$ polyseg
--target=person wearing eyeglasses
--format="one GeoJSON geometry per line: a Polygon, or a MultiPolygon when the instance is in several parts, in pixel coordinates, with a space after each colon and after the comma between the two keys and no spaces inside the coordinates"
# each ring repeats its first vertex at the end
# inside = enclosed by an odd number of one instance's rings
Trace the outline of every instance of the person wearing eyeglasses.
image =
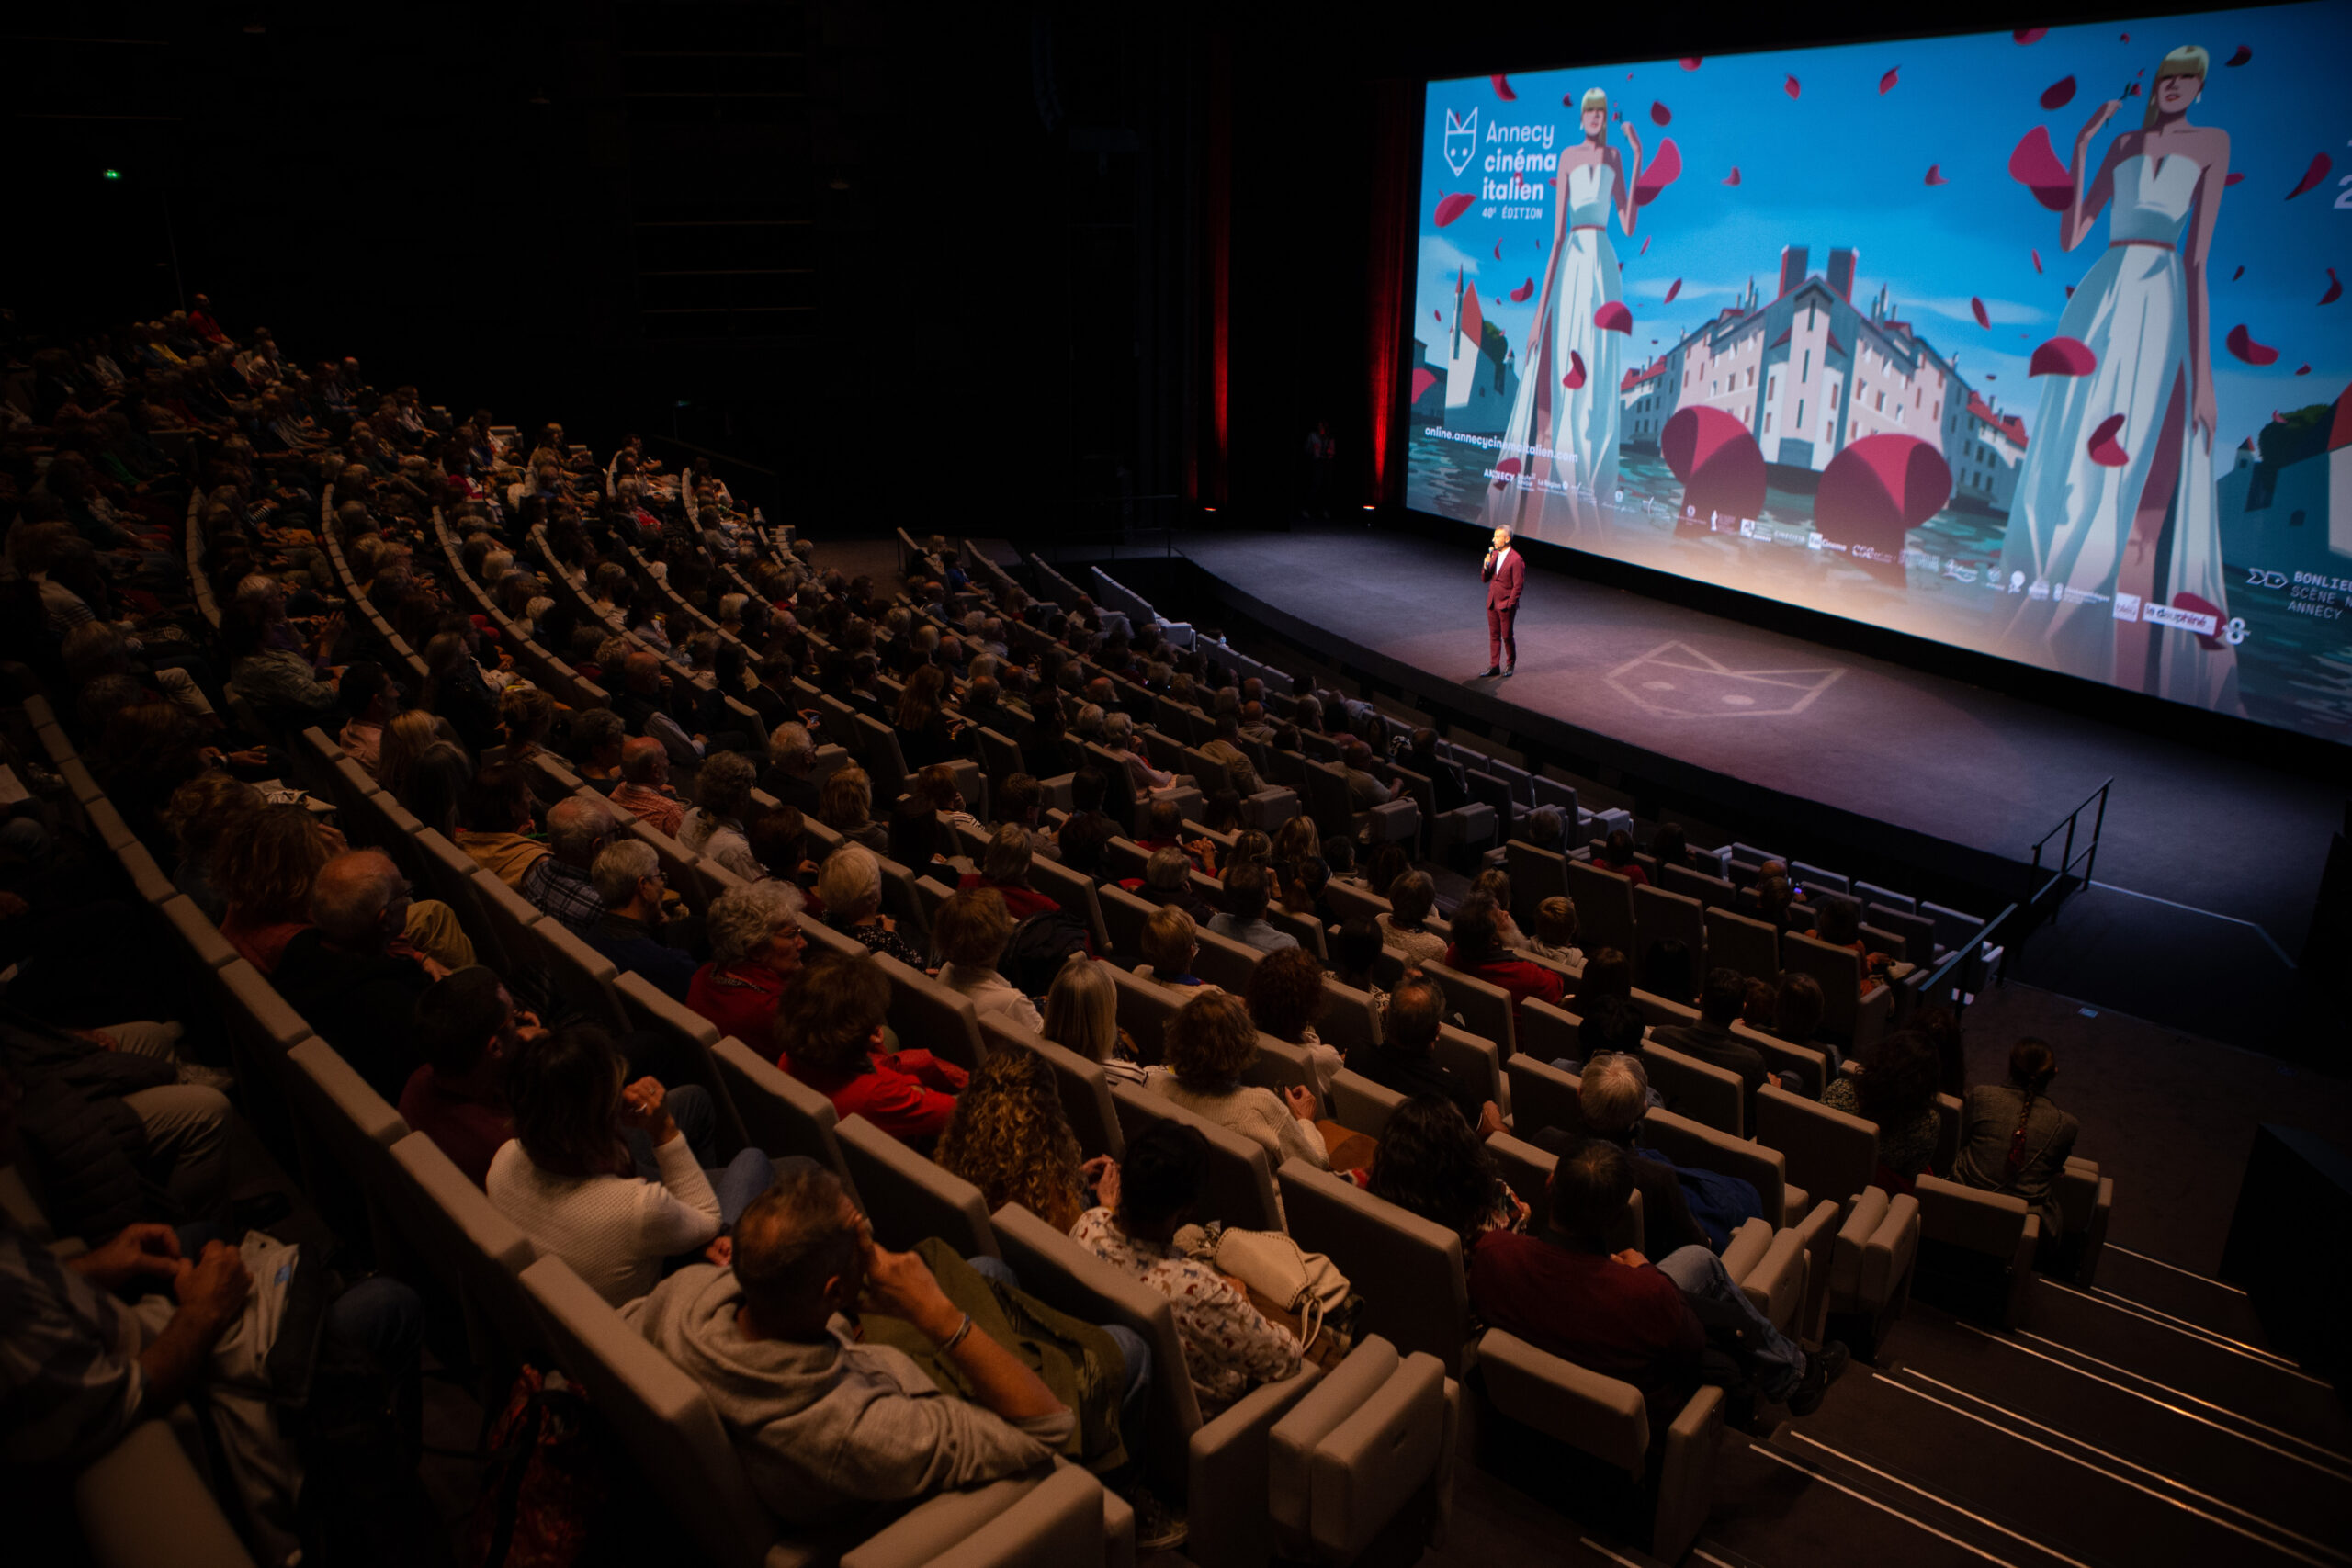
{"type": "Polygon", "coordinates": [[[698,962],[684,949],[668,945],[663,934],[668,925],[662,908],[666,881],[654,849],[636,838],[619,838],[596,853],[590,874],[604,906],[603,914],[583,937],[589,945],[611,960],[619,970],[638,974],[679,1002],[685,1003],[698,962]]]}

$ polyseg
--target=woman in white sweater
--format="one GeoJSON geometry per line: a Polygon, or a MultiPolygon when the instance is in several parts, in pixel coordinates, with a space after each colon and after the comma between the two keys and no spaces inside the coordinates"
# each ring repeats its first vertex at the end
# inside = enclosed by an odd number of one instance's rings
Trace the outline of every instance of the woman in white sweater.
{"type": "Polygon", "coordinates": [[[541,1248],[563,1258],[583,1280],[616,1307],[649,1292],[661,1277],[664,1259],[707,1251],[774,1177],[765,1155],[749,1147],[722,1171],[707,1172],[667,1110],[662,1085],[650,1077],[625,1084],[625,1062],[608,1036],[594,1028],[579,1026],[540,1040],[507,1065],[504,1087],[517,1134],[493,1156],[485,1182],[488,1197],[541,1248]],[[640,1131],[650,1144],[658,1181],[639,1176],[623,1134],[640,1131]]]}

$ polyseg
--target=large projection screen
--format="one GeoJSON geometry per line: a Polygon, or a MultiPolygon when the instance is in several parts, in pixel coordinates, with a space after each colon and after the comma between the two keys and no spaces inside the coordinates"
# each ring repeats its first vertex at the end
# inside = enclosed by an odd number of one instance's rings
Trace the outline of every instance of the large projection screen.
{"type": "Polygon", "coordinates": [[[2316,3],[2064,28],[1498,74],[1428,83],[1408,366],[1409,506],[2336,741],[2352,741],[2352,325],[2339,275],[2352,279],[2352,6],[2316,3]]]}

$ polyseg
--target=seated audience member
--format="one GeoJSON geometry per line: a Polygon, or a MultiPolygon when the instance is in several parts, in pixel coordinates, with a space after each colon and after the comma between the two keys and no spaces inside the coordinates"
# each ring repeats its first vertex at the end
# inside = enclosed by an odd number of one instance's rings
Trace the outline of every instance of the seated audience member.
{"type": "Polygon", "coordinates": [[[548,845],[536,838],[535,801],[525,769],[512,762],[501,762],[478,773],[461,805],[457,846],[510,887],[521,889],[534,866],[551,853],[548,845]]]}
{"type": "Polygon", "coordinates": [[[1131,787],[1139,796],[1148,794],[1157,795],[1193,785],[1189,775],[1176,775],[1156,768],[1138,751],[1133,749],[1135,733],[1133,717],[1123,712],[1114,712],[1104,715],[1102,740],[1103,749],[1125,768],[1131,787]]]}
{"type": "Polygon", "coordinates": [[[1879,984],[1889,961],[1886,954],[1870,950],[1860,932],[1860,908],[1853,899],[1841,896],[1829,896],[1820,899],[1815,912],[1815,926],[1804,934],[1831,945],[1855,953],[1861,960],[1860,994],[1867,995],[1874,985],[1879,984]]]}
{"type": "Polygon", "coordinates": [[[755,810],[746,836],[752,860],[766,870],[768,877],[798,885],[806,891],[812,886],[819,866],[809,856],[810,838],[806,818],[796,807],[778,805],[755,810]]]}
{"type": "Polygon", "coordinates": [[[622,744],[621,782],[609,795],[616,806],[628,811],[668,837],[676,838],[682,826],[684,808],[670,784],[670,756],[660,740],[641,736],[629,739],[622,744]]]}
{"type": "Polygon", "coordinates": [[[1222,712],[1214,719],[1212,739],[1200,749],[1203,755],[1225,767],[1230,788],[1239,796],[1245,798],[1257,795],[1262,787],[1250,757],[1241,748],[1238,716],[1232,712],[1222,712]]]}
{"type": "Polygon", "coordinates": [[[1579,1014],[1602,998],[1612,998],[1630,1001],[1633,988],[1632,965],[1624,954],[1617,948],[1603,946],[1590,953],[1578,977],[1575,994],[1579,1014]]]}
{"type": "Polygon", "coordinates": [[[916,770],[908,779],[908,793],[926,808],[945,818],[948,826],[977,828],[982,826],[967,808],[956,770],[944,762],[934,762],[916,770]]]}
{"type": "Polygon", "coordinates": [[[917,771],[964,755],[972,743],[943,707],[946,675],[937,665],[926,663],[915,669],[908,677],[891,721],[902,759],[910,771],[917,771]]]}
{"type": "Polygon", "coordinates": [[[1152,852],[1170,847],[1190,851],[1194,848],[1182,839],[1183,821],[1182,808],[1173,799],[1153,799],[1145,807],[1143,833],[1136,840],[1138,847],[1152,852]]]}
{"type": "Polygon", "coordinates": [[[660,1278],[663,1260],[707,1248],[768,1184],[774,1171],[764,1153],[747,1147],[722,1172],[707,1173],[666,1104],[663,1086],[650,1077],[628,1082],[626,1063],[610,1038],[594,1027],[578,1025],[540,1040],[509,1062],[502,1077],[516,1134],[493,1156],[485,1182],[487,1195],[541,1250],[563,1258],[582,1280],[616,1307],[647,1294],[660,1278]],[[622,1134],[631,1128],[644,1133],[651,1142],[659,1179],[639,1177],[622,1134]]]}
{"type": "Polygon", "coordinates": [[[267,806],[232,823],[215,857],[218,872],[213,883],[224,903],[220,932],[241,954],[266,976],[275,973],[288,942],[310,924],[309,902],[319,872],[344,846],[340,834],[299,804],[267,806]]]}
{"type": "Polygon", "coordinates": [[[1808,973],[1786,969],[1778,976],[1774,1017],[1770,1032],[1786,1043],[1828,1051],[1830,1070],[1836,1071],[1839,1064],[1838,1055],[1817,1037],[1826,1011],[1826,998],[1818,981],[1808,973]]]}
{"type": "Polygon", "coordinates": [[[958,882],[959,892],[986,888],[998,893],[1015,924],[1035,914],[1059,912],[1061,904],[1029,885],[1033,853],[1027,832],[1014,824],[1007,824],[996,829],[982,857],[979,870],[963,875],[958,882]]]}
{"type": "Polygon", "coordinates": [[[1138,941],[1145,964],[1136,970],[1136,977],[1189,996],[1196,990],[1217,990],[1216,987],[1201,979],[1193,970],[1199,950],[1196,927],[1191,916],[1179,907],[1164,905],[1147,920],[1138,941]]]}
{"type": "Polygon", "coordinates": [[[990,793],[998,824],[1020,827],[1029,840],[1034,858],[1059,860],[1057,834],[1042,826],[1045,790],[1039,781],[1027,773],[1014,773],[990,793]]]}
{"type": "Polygon", "coordinates": [[[476,772],[464,747],[453,741],[437,741],[424,748],[407,770],[405,785],[395,799],[424,827],[436,830],[454,844],[460,830],[459,820],[468,795],[473,786],[476,772]]]}
{"type": "Polygon", "coordinates": [[[1411,1095],[1390,1116],[1382,1132],[1368,1186],[1370,1192],[1460,1236],[1465,1254],[1487,1231],[1524,1229],[1530,1209],[1512,1193],[1476,1129],[1463,1119],[1454,1104],[1443,1096],[1411,1095]]]}
{"type": "Polygon", "coordinates": [[[1621,828],[1611,831],[1601,844],[1597,846],[1592,863],[1598,869],[1623,876],[1636,886],[1648,886],[1649,878],[1635,858],[1635,850],[1631,833],[1621,828]]]}
{"type": "Polygon", "coordinates": [[[1263,865],[1250,860],[1228,865],[1224,883],[1225,910],[1211,918],[1206,929],[1269,954],[1298,946],[1297,938],[1273,926],[1265,918],[1272,888],[1270,873],[1263,865]]]}
{"type": "Polygon", "coordinates": [[[1172,905],[1182,908],[1197,921],[1213,919],[1217,911],[1191,886],[1195,863],[1180,847],[1169,846],[1151,852],[1143,877],[1130,890],[1155,905],[1172,905]]]}
{"type": "Polygon", "coordinates": [[[2054,1054],[2045,1042],[2030,1036],[2019,1039],[2010,1053],[2007,1083],[1976,1085],[1963,1100],[1960,1151],[1954,1162],[1954,1179],[1972,1188],[2019,1197],[2041,1217],[2043,1246],[2053,1246],[2063,1231],[2063,1217],[2054,1199],[2055,1186],[2080,1131],[2078,1121],[2045,1098],[2058,1069],[2054,1054]]]}
{"type": "Polygon", "coordinates": [[[879,854],[889,848],[888,827],[871,818],[872,796],[870,779],[864,769],[854,763],[845,763],[829,777],[822,787],[819,820],[843,838],[879,854]]]}
{"type": "MultiPolygon", "coordinates": [[[[1636,1055],[1648,1031],[1643,1010],[1626,996],[1604,995],[1592,998],[1588,1005],[1579,998],[1584,1022],[1578,1036],[1580,1049],[1585,1053],[1583,1063],[1567,1062],[1563,1070],[1577,1072],[1611,1055],[1636,1055]]],[[[1663,1100],[1652,1091],[1647,1103],[1663,1109],[1663,1100]]]]}
{"type": "Polygon", "coordinates": [[[1180,1106],[1252,1139],[1263,1147],[1273,1166],[1290,1157],[1303,1158],[1319,1168],[1331,1168],[1326,1135],[1317,1123],[1317,1099],[1305,1085],[1292,1085],[1279,1097],[1271,1089],[1241,1083],[1241,1076],[1256,1060],[1257,1030],[1241,998],[1208,989],[1193,997],[1166,1023],[1163,1043],[1164,1067],[1150,1071],[1148,1086],[1180,1106]]]}
{"type": "Polygon", "coordinates": [[[600,794],[609,796],[622,782],[621,763],[627,735],[625,722],[608,708],[592,708],[575,714],[571,722],[574,770],[582,782],[600,794]]]}
{"type": "Polygon", "coordinates": [[[920,1049],[886,1054],[881,1051],[891,985],[874,962],[826,953],[808,959],[784,988],[771,1037],[781,1068],[830,1098],[841,1117],[861,1114],[884,1131],[920,1149],[928,1147],[944,1128],[967,1077],[964,1069],[920,1049]]]}
{"type": "Polygon", "coordinates": [[[1332,976],[1340,984],[1368,994],[1377,1010],[1386,1007],[1386,993],[1377,985],[1375,968],[1384,946],[1374,919],[1358,915],[1341,923],[1331,943],[1332,976]]]}
{"type": "Polygon", "coordinates": [[[1111,839],[1125,833],[1126,829],[1102,810],[1109,782],[1100,770],[1090,766],[1078,769],[1071,778],[1072,812],[1057,832],[1057,845],[1062,863],[1080,874],[1093,877],[1101,876],[1103,850],[1111,839]]]}
{"type": "Polygon", "coordinates": [[[1521,951],[1531,956],[1574,968],[1584,964],[1584,955],[1577,942],[1579,927],[1577,912],[1572,899],[1557,895],[1547,897],[1538,906],[1533,939],[1522,943],[1521,951]]]}
{"type": "Polygon", "coordinates": [[[836,1177],[813,1162],[794,1157],[741,1218],[731,1243],[731,1267],[693,1266],[679,1270],[628,1312],[639,1332],[708,1393],[762,1502],[781,1520],[801,1526],[850,1522],[867,1510],[1036,1470],[1050,1462],[1075,1428],[1075,1418],[1029,1368],[952,1305],[919,1257],[880,1249],[836,1177]],[[859,1342],[852,1317],[863,1305],[905,1321],[939,1346],[942,1359],[974,1393],[969,1401],[939,1393],[930,1373],[898,1348],[859,1342]]]}
{"type": "Polygon", "coordinates": [[[1043,1037],[1102,1066],[1110,1080],[1141,1084],[1148,1075],[1136,1060],[1135,1043],[1116,1021],[1116,988],[1106,964],[1091,960],[1082,953],[1073,953],[1057,975],[1043,1007],[1043,1037]]]}
{"type": "Polygon", "coordinates": [[[273,979],[279,995],[383,1098],[396,1102],[414,1067],[414,1012],[418,998],[444,970],[430,960],[396,951],[393,944],[407,928],[410,886],[391,860],[378,850],[338,852],[322,866],[310,892],[310,925],[287,942],[273,979]]]}
{"type": "MultiPolygon", "coordinates": [[[[1442,961],[1448,945],[1446,938],[1430,930],[1425,924],[1435,908],[1435,882],[1427,873],[1407,869],[1386,886],[1390,910],[1374,918],[1385,946],[1401,951],[1413,964],[1442,961]]],[[[1373,885],[1380,886],[1376,874],[1373,885]]]]}
{"type": "Polygon", "coordinates": [[[1350,737],[1340,746],[1340,762],[1351,807],[1360,813],[1386,803],[1396,796],[1395,787],[1380,780],[1370,770],[1374,760],[1369,747],[1361,738],[1350,737]]]}
{"type": "Polygon", "coordinates": [[[1731,1280],[1716,1255],[1701,1246],[1684,1246],[1653,1262],[1636,1251],[1607,1252],[1607,1238],[1635,1189],[1632,1160],[1618,1145],[1592,1137],[1560,1156],[1550,1189],[1551,1239],[1497,1230],[1479,1236],[1466,1261],[1472,1308],[1487,1323],[1592,1371],[1625,1382],[1670,1406],[1698,1382],[1711,1323],[1738,1331],[1742,1371],[1758,1393],[1799,1416],[1811,1415],[1849,1361],[1845,1346],[1833,1340],[1809,1355],[1772,1325],[1731,1280]]]}
{"type": "Polygon", "coordinates": [[[1754,889],[1755,898],[1754,917],[1782,930],[1791,929],[1794,923],[1793,908],[1794,886],[1784,873],[1768,873],[1758,878],[1754,889]]]}
{"type": "Polygon", "coordinates": [[[1521,951],[1528,942],[1518,927],[1511,912],[1513,901],[1511,886],[1507,873],[1498,867],[1489,867],[1479,872],[1471,883],[1471,895],[1483,895],[1492,902],[1498,923],[1498,932],[1503,947],[1521,951]]]}
{"type": "Polygon", "coordinates": [[[1752,976],[1747,980],[1740,1021],[1747,1028],[1768,1034],[1772,1032],[1777,1017],[1778,991],[1771,982],[1752,976]]]}
{"type": "Polygon", "coordinates": [[[1862,1055],[1853,1073],[1841,1073],[1824,1088],[1822,1105],[1871,1122],[1878,1129],[1879,1169],[1873,1180],[1891,1192],[1907,1192],[1933,1157],[1942,1125],[1937,1103],[1938,1062],[1933,1049],[1919,1032],[1906,1029],[1884,1035],[1862,1055]]]}
{"type": "Polygon", "coordinates": [[[1331,881],[1362,890],[1366,885],[1356,868],[1356,840],[1345,836],[1338,836],[1323,842],[1323,854],[1331,881]]]}
{"type": "Polygon", "coordinates": [[[550,806],[547,813],[548,853],[531,863],[517,889],[531,905],[584,938],[604,916],[604,904],[593,877],[593,863],[616,831],[616,821],[599,802],[575,795],[550,806]]]}
{"type": "Polygon", "coordinates": [[[828,856],[818,873],[817,895],[823,907],[826,925],[858,941],[871,951],[888,955],[918,970],[928,969],[923,957],[898,933],[895,922],[882,913],[883,884],[879,858],[864,845],[854,842],[843,845],[828,856]]]}
{"type": "Polygon", "coordinates": [[[1484,1088],[1435,1060],[1434,1051],[1443,1022],[1445,998],[1437,981],[1417,972],[1406,976],[1388,997],[1381,1040],[1376,1043],[1357,1045],[1348,1053],[1346,1066],[1349,1071],[1408,1096],[1434,1096],[1452,1103],[1482,1138],[1504,1128],[1498,1105],[1485,1097],[1484,1088]]]}
{"type": "Polygon", "coordinates": [[[1695,863],[1689,850],[1686,831],[1679,823],[1667,822],[1660,825],[1653,834],[1650,853],[1661,871],[1669,866],[1679,866],[1687,869],[1694,868],[1695,863]]]}
{"type": "MultiPolygon", "coordinates": [[[[1693,1216],[1679,1168],[1667,1158],[1636,1146],[1641,1120],[1655,1101],[1643,1064],[1630,1051],[1601,1051],[1594,1044],[1581,1077],[1577,1110],[1581,1128],[1540,1132],[1533,1141],[1560,1154],[1574,1145],[1579,1135],[1604,1140],[1623,1149],[1632,1163],[1634,1188],[1642,1194],[1645,1241],[1661,1257],[1687,1245],[1705,1246],[1720,1252],[1722,1244],[1693,1216]]],[[[1754,1210],[1761,1210],[1751,1185],[1747,1192],[1754,1210]]]]}
{"type": "Polygon", "coordinates": [[[686,995],[687,1005],[726,1034],[756,1046],[772,1037],[775,1014],[785,987],[800,967],[807,940],[797,919],[803,900],[797,889],[787,884],[766,880],[727,890],[710,903],[705,925],[713,957],[695,971],[686,995]]]}
{"type": "Polygon", "coordinates": [[[1701,1016],[1698,1022],[1660,1027],[1650,1034],[1652,1043],[1736,1074],[1743,1084],[1745,1124],[1753,1125],[1757,1092],[1771,1075],[1760,1053],[1733,1033],[1732,1025],[1739,1019],[1746,997],[1746,977],[1727,967],[1711,970],[1699,999],[1701,1016]]]}
{"type": "Polygon", "coordinates": [[[1339,1050],[1322,1041],[1315,1026],[1324,1009],[1323,964],[1311,953],[1295,946],[1269,954],[1252,969],[1245,998],[1255,1026],[1262,1032],[1306,1049],[1318,1094],[1327,1094],[1342,1064],[1339,1050]]]}
{"type": "Polygon", "coordinates": [[[496,973],[480,964],[444,976],[424,992],[415,1006],[416,1052],[422,1058],[400,1096],[397,1108],[410,1129],[425,1134],[477,1187],[484,1184],[493,1156],[514,1134],[502,1083],[506,1063],[548,1033],[534,1014],[518,1010],[496,973]]]}
{"type": "Polygon", "coordinates": [[[698,965],[692,954],[665,943],[662,897],[666,881],[654,849],[635,837],[616,837],[598,852],[590,871],[604,909],[595,923],[583,935],[583,940],[624,973],[637,973],[673,998],[684,1003],[698,965]]]}
{"type": "Polygon", "coordinates": [[[497,761],[518,767],[527,767],[532,758],[546,752],[546,742],[553,726],[557,711],[554,700],[548,693],[520,684],[508,686],[500,694],[498,702],[498,733],[503,752],[497,761]]]}
{"type": "Polygon", "coordinates": [[[749,758],[738,752],[720,752],[703,763],[696,779],[697,804],[684,814],[678,836],[682,846],[705,854],[746,882],[761,881],[769,872],[752,852],[744,824],[751,807],[756,770],[749,758]]]}
{"type": "Polygon", "coordinates": [[[956,847],[933,809],[910,793],[893,803],[887,817],[885,857],[916,874],[944,885],[953,883],[961,874],[948,858],[947,851],[956,847]]]}
{"type": "Polygon", "coordinates": [[[1514,1010],[1530,997],[1555,1006],[1562,1002],[1565,987],[1560,973],[1515,956],[1503,942],[1499,909],[1488,897],[1473,893],[1457,910],[1452,924],[1452,941],[1442,954],[1445,966],[1504,989],[1511,996],[1514,1010]]]}
{"type": "Polygon", "coordinates": [[[365,660],[349,663],[337,685],[337,694],[345,719],[336,738],[341,749],[373,777],[377,774],[383,728],[398,713],[399,692],[380,664],[365,660]]]}
{"type": "Polygon", "coordinates": [[[938,1165],[978,1188],[987,1209],[991,1214],[1007,1202],[1017,1202],[1066,1235],[1090,1205],[1084,1158],[1060,1100],[1053,1072],[1035,1052],[1024,1049],[996,1049],[972,1073],[940,1138],[935,1156],[938,1165]]]}
{"type": "Polygon", "coordinates": [[[980,1020],[998,1016],[1012,1025],[1035,1032],[1042,1029],[1042,1021],[1033,1002],[997,971],[1015,925],[1002,896],[991,887],[956,892],[942,905],[933,919],[933,942],[944,961],[938,979],[970,1000],[980,1020]]]}
{"type": "Polygon", "coordinates": [[[1264,1317],[1238,1281],[1174,1246],[1175,1234],[1196,1214],[1206,1179],[1207,1140],[1197,1128],[1172,1122],[1154,1122],[1127,1143],[1125,1160],[1102,1170],[1098,1194],[1102,1205],[1082,1214],[1070,1233],[1079,1245],[1170,1300],[1185,1359],[1185,1370],[1205,1418],[1222,1412],[1257,1385],[1287,1378],[1298,1372],[1304,1355],[1291,1330],[1264,1317]]]}
{"type": "Polygon", "coordinates": [[[759,785],[784,804],[794,806],[808,817],[820,816],[821,792],[812,774],[818,748],[806,726],[797,723],[786,723],[771,728],[768,745],[768,765],[760,775],[759,785]]]}
{"type": "Polygon", "coordinates": [[[229,904],[215,876],[215,862],[220,844],[230,832],[265,811],[265,797],[256,787],[216,770],[199,774],[176,787],[162,814],[163,824],[171,833],[179,852],[173,877],[175,888],[191,899],[207,919],[220,924],[229,904]]]}

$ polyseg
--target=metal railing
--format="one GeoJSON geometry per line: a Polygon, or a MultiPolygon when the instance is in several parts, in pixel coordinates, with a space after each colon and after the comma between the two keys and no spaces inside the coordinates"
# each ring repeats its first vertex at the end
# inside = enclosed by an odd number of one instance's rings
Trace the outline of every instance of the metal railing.
{"type": "Polygon", "coordinates": [[[1917,988],[1919,1000],[1948,998],[1956,1016],[1963,1011],[1980,976],[1971,967],[1990,950],[2006,957],[2006,950],[1991,946],[1996,936],[2004,934],[2023,910],[2024,935],[2035,922],[2052,914],[2073,886],[2088,886],[2100,840],[2107,801],[2114,780],[2111,775],[2031,846],[2032,886],[2021,899],[2009,904],[1984,924],[1969,942],[1948,953],[1917,988]],[[2078,857],[2075,850],[2084,812],[2092,812],[2087,843],[2078,857]],[[2052,839],[2064,838],[2055,869],[2044,864],[2044,854],[2052,839]],[[2078,862],[2082,871],[2078,879],[2074,876],[2078,862]]]}
{"type": "Polygon", "coordinates": [[[2087,846],[2079,858],[2083,867],[2080,885],[2088,886],[2099,844],[2108,796],[2115,779],[2109,775],[2075,809],[2032,845],[2032,865],[2037,874],[2044,870],[2043,853],[2051,840],[2063,832],[2064,839],[2061,858],[2054,871],[2027,896],[2026,905],[2043,914],[2053,913],[2068,889],[2064,886],[2073,874],[2077,859],[2074,850],[2080,818],[2084,812],[2096,807],[2087,846]],[[2046,910],[2041,908],[2054,890],[2057,895],[2046,910]]]}
{"type": "Polygon", "coordinates": [[[1948,998],[1956,1019],[1963,1014],[1976,987],[1973,973],[1962,976],[1962,969],[1981,958],[1995,934],[2003,931],[2020,907],[2012,902],[1985,922],[1970,941],[1949,953],[1917,987],[1917,1000],[1924,1006],[1935,998],[1948,998]]]}

